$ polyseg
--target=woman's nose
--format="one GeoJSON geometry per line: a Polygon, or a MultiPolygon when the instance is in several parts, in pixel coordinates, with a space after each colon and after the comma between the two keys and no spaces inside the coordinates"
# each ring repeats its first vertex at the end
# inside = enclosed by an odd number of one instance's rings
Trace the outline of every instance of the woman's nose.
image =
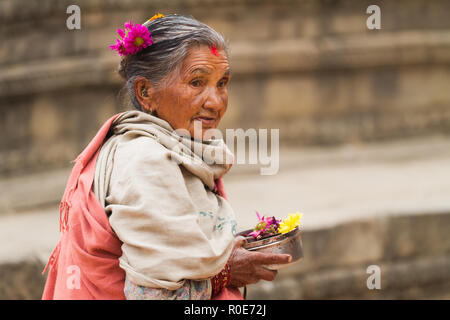
{"type": "Polygon", "coordinates": [[[208,91],[206,100],[204,104],[204,108],[213,110],[214,112],[218,112],[225,107],[225,102],[223,98],[219,93],[217,89],[212,88],[208,91]]]}

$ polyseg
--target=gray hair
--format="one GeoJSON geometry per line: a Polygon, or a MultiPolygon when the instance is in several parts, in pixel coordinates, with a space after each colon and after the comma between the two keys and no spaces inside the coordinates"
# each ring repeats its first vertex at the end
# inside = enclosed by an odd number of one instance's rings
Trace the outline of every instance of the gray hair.
{"type": "Polygon", "coordinates": [[[220,34],[210,27],[191,17],[173,14],[144,23],[151,33],[153,41],[152,45],[133,55],[124,56],[120,63],[118,71],[121,76],[126,82],[121,91],[126,90],[133,106],[137,109],[145,112],[145,110],[136,98],[134,90],[134,81],[137,77],[142,76],[146,78],[156,87],[160,87],[172,72],[179,69],[183,61],[189,53],[189,49],[194,45],[201,45],[216,46],[217,49],[223,49],[228,57],[228,46],[224,39],[220,34]]]}

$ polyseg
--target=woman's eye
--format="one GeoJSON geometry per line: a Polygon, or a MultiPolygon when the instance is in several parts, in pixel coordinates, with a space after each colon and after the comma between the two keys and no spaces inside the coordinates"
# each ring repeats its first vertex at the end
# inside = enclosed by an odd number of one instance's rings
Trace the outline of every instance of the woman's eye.
{"type": "Polygon", "coordinates": [[[200,80],[194,80],[189,83],[194,87],[200,87],[202,85],[202,81],[200,80]]]}
{"type": "Polygon", "coordinates": [[[227,84],[228,80],[229,79],[224,79],[226,78],[222,79],[218,82],[218,87],[222,88],[223,87],[227,84]]]}

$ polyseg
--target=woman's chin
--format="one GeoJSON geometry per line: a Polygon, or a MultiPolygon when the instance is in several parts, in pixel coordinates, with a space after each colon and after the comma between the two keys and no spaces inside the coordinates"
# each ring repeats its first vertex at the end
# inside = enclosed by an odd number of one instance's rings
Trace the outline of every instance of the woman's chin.
{"type": "Polygon", "coordinates": [[[214,133],[215,130],[219,130],[217,128],[217,122],[205,123],[203,123],[199,121],[195,121],[196,123],[193,129],[191,130],[190,131],[191,137],[193,137],[197,140],[209,140],[212,136],[216,137],[218,135],[214,133]]]}

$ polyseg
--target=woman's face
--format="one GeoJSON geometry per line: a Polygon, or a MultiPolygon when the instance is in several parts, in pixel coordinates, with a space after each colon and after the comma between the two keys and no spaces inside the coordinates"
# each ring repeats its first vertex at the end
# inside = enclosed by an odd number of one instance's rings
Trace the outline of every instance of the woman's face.
{"type": "Polygon", "coordinates": [[[228,84],[230,80],[230,66],[224,50],[217,50],[214,52],[207,46],[200,46],[191,48],[188,55],[183,62],[180,72],[169,77],[168,85],[153,94],[153,99],[149,99],[150,106],[159,118],[166,120],[174,129],[184,129],[188,130],[191,136],[199,139],[203,138],[205,131],[209,129],[217,127],[227,108],[228,98],[228,84]],[[197,129],[202,128],[202,135],[197,132],[194,136],[194,124],[197,129]]]}

